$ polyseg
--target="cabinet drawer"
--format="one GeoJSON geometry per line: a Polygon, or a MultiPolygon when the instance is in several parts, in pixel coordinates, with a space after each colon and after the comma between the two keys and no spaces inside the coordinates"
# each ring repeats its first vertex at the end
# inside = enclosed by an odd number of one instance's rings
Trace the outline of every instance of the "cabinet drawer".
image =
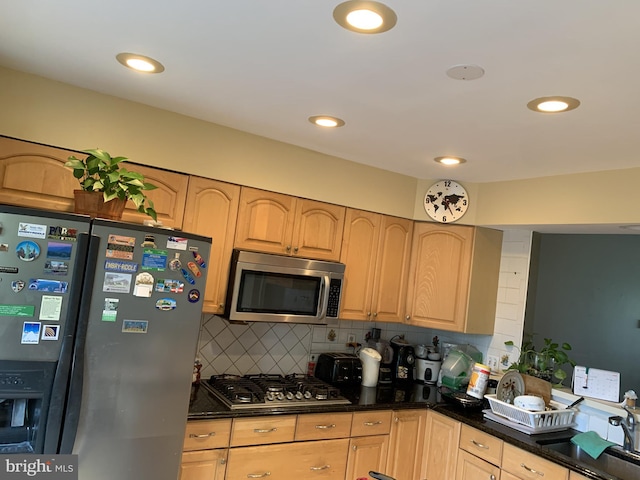
{"type": "Polygon", "coordinates": [[[306,414],[298,416],[295,437],[295,441],[308,440],[316,440],[336,438],[344,438],[350,436],[352,417],[352,413],[335,413],[331,414],[306,414]]]}
{"type": "Polygon", "coordinates": [[[502,469],[510,473],[523,480],[539,480],[542,478],[556,480],[568,480],[568,469],[525,451],[509,444],[504,444],[503,448],[502,469]]]}
{"type": "Polygon", "coordinates": [[[459,448],[477,456],[478,457],[499,467],[501,464],[503,445],[502,440],[463,424],[461,430],[459,448]]]}
{"type": "Polygon", "coordinates": [[[289,442],[294,440],[296,421],[296,415],[285,416],[257,417],[250,418],[234,419],[232,427],[230,446],[256,445],[270,443],[289,442]]]}
{"type": "Polygon", "coordinates": [[[183,451],[201,450],[228,447],[231,428],[231,419],[225,419],[223,420],[199,420],[187,422],[183,447],[183,451]]]}
{"type": "Polygon", "coordinates": [[[392,411],[366,411],[364,412],[357,412],[353,414],[353,419],[351,429],[351,437],[374,435],[382,435],[389,434],[391,425],[392,415],[392,411]]]}
{"type": "Polygon", "coordinates": [[[269,480],[316,479],[345,479],[349,439],[330,440],[235,448],[230,449],[229,454],[226,475],[226,480],[245,480],[249,478],[269,478],[269,480]]]}

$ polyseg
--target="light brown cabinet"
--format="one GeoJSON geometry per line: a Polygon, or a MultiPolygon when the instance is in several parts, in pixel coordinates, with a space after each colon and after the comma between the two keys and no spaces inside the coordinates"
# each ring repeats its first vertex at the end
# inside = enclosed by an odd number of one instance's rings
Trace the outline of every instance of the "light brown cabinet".
{"type": "Polygon", "coordinates": [[[242,186],[235,240],[235,248],[324,260],[339,261],[340,251],[344,226],[345,207],[246,187],[242,186]]]}
{"type": "Polygon", "coordinates": [[[461,449],[458,453],[456,468],[456,480],[500,480],[500,468],[473,455],[461,449]]]}
{"type": "Polygon", "coordinates": [[[206,288],[203,300],[203,309],[205,313],[219,314],[223,312],[225,299],[239,203],[240,186],[194,176],[190,176],[184,219],[184,231],[211,237],[213,240],[209,257],[207,261],[207,279],[206,288]]]}
{"type": "Polygon", "coordinates": [[[444,415],[429,410],[427,415],[424,448],[424,460],[422,464],[422,473],[420,478],[428,480],[449,480],[455,478],[457,458],[461,428],[460,422],[454,420],[444,415]]]}
{"type": "Polygon", "coordinates": [[[457,225],[445,225],[430,223],[415,223],[409,277],[409,289],[407,297],[407,323],[418,326],[443,330],[479,334],[493,334],[494,327],[502,240],[502,232],[486,228],[457,225]]]}
{"type": "Polygon", "coordinates": [[[220,420],[213,420],[191,421],[187,423],[185,434],[179,480],[223,480],[225,475],[231,426],[231,419],[222,419],[220,420]]]}
{"type": "Polygon", "coordinates": [[[354,209],[347,209],[340,261],[346,265],[344,284],[344,291],[341,302],[340,319],[373,321],[402,322],[404,317],[408,272],[413,225],[413,221],[354,209]]]}
{"type": "Polygon", "coordinates": [[[476,429],[463,424],[461,427],[458,456],[456,464],[456,480],[499,480],[501,475],[500,469],[502,458],[503,442],[499,439],[476,429]]]}
{"type": "Polygon", "coordinates": [[[387,457],[389,449],[389,435],[376,435],[372,436],[355,437],[350,439],[349,450],[345,480],[355,480],[359,478],[369,478],[368,471],[375,471],[384,473],[387,469],[387,457]]]}
{"type": "Polygon", "coordinates": [[[393,412],[393,417],[390,434],[390,443],[387,464],[386,474],[398,480],[414,480],[418,478],[422,478],[424,445],[427,414],[427,410],[402,410],[393,412]]]}
{"type": "MultiPolygon", "coordinates": [[[[68,212],[73,212],[74,190],[80,187],[69,168],[63,166],[70,154],[80,158],[82,153],[62,149],[4,137],[0,137],[0,203],[19,205],[41,209],[68,212]]],[[[155,184],[158,188],[144,193],[154,204],[159,219],[165,227],[182,228],[182,224],[188,181],[187,175],[135,164],[125,164],[129,169],[144,174],[146,182],[155,184]]],[[[149,217],[136,211],[135,206],[128,201],[122,220],[128,222],[141,223],[149,217]]]]}
{"type": "Polygon", "coordinates": [[[568,480],[569,476],[569,472],[566,468],[509,444],[504,444],[502,463],[502,470],[511,474],[520,480],[538,480],[542,478],[556,480],[568,480]]]}

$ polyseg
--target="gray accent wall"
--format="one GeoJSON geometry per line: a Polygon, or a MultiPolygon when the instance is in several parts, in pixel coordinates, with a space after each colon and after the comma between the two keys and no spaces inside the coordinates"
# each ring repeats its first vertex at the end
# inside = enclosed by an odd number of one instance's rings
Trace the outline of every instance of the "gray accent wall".
{"type": "Polygon", "coordinates": [[[630,388],[640,393],[640,236],[628,235],[582,235],[534,234],[529,290],[525,319],[525,333],[534,333],[534,343],[539,346],[547,336],[555,341],[571,343],[573,350],[569,353],[578,365],[621,372],[620,397],[630,388]]]}

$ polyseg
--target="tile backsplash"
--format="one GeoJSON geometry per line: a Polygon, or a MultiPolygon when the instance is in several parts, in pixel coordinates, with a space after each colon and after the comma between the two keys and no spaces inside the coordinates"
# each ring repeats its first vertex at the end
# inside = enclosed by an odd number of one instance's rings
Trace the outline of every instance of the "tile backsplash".
{"type": "Polygon", "coordinates": [[[334,325],[316,325],[269,323],[254,323],[246,325],[230,324],[220,317],[208,315],[203,316],[198,347],[198,357],[203,365],[201,372],[203,379],[215,374],[275,373],[279,374],[306,373],[308,362],[319,353],[333,351],[354,351],[347,344],[350,335],[354,335],[357,343],[365,344],[365,334],[375,327],[381,329],[381,339],[388,340],[397,335],[402,335],[413,344],[431,344],[433,336],[437,335],[441,342],[460,343],[470,343],[480,350],[484,357],[492,355],[507,362],[515,360],[518,351],[504,346],[504,341],[511,340],[520,346],[523,327],[532,232],[521,230],[506,230],[504,234],[503,241],[495,328],[494,335],[467,335],[392,323],[375,322],[339,321],[334,325]]]}

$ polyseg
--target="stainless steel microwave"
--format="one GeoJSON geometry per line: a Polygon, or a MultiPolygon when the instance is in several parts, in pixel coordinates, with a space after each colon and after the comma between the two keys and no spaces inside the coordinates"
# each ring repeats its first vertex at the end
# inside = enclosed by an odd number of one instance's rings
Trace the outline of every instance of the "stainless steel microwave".
{"type": "Polygon", "coordinates": [[[343,284],[345,265],[341,263],[237,250],[233,251],[224,313],[223,317],[231,321],[244,322],[286,322],[293,323],[326,324],[328,319],[338,319],[343,284]]]}

